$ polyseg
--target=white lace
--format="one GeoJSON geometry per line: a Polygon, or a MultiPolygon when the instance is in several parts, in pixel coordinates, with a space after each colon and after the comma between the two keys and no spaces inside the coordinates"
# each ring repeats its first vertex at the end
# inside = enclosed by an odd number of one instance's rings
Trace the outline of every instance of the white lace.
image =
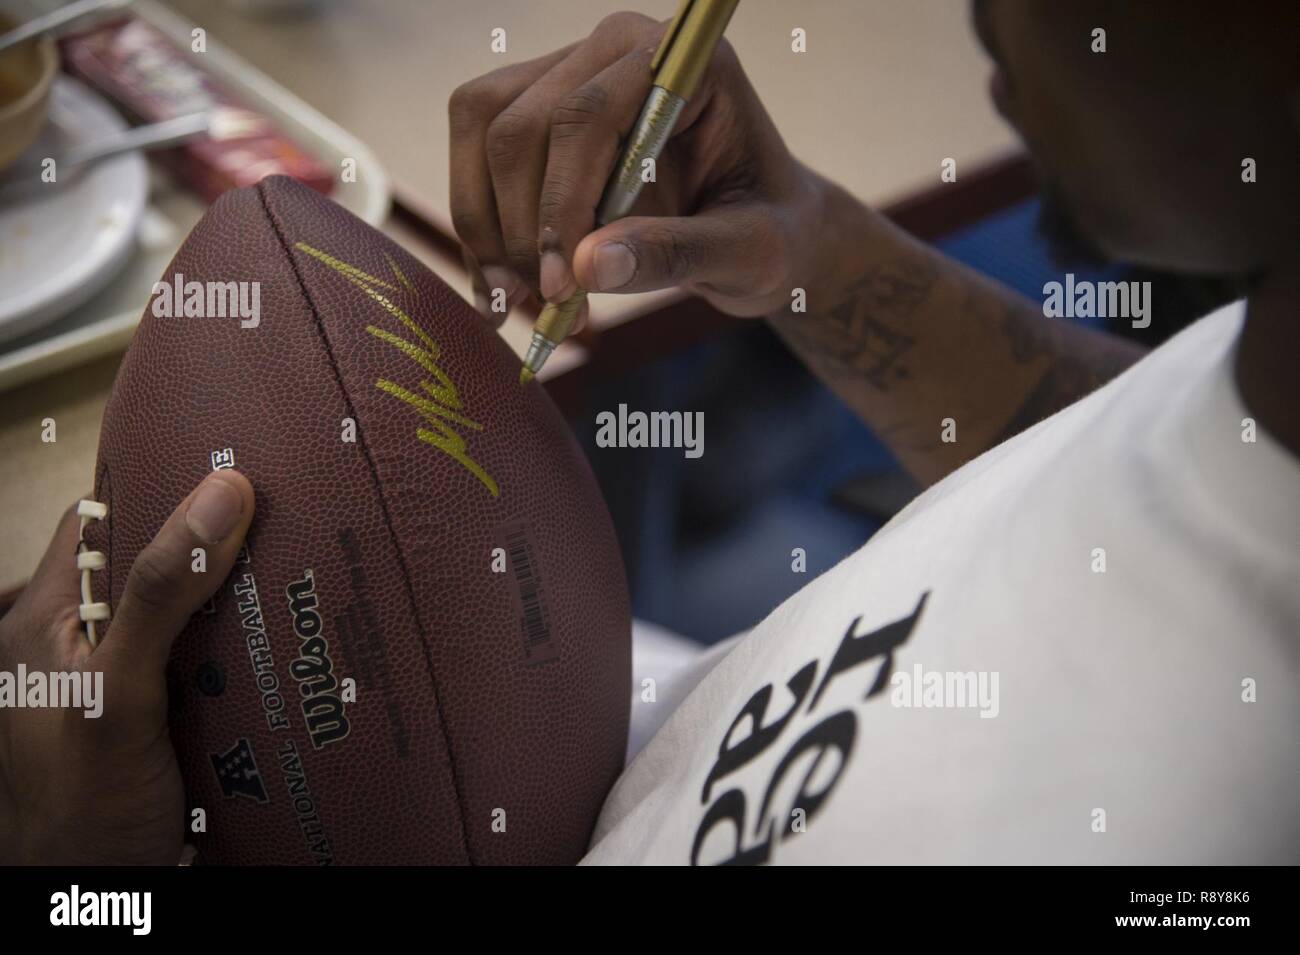
{"type": "Polygon", "coordinates": [[[87,636],[92,648],[96,648],[98,641],[96,622],[109,620],[110,610],[108,603],[93,602],[91,573],[107,566],[107,556],[102,552],[88,549],[85,539],[85,530],[90,520],[103,520],[108,514],[107,505],[91,500],[81,500],[78,504],[77,511],[80,521],[77,567],[81,572],[81,584],[82,602],[79,608],[80,619],[85,623],[87,636]]]}

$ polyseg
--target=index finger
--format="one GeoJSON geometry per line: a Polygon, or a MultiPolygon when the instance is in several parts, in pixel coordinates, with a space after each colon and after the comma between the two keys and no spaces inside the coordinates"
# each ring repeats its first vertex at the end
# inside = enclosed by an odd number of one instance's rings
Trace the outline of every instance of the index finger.
{"type": "MultiPolygon", "coordinates": [[[[450,206],[453,225],[458,238],[489,277],[499,282],[505,271],[506,255],[486,151],[487,129],[492,120],[522,93],[574,49],[576,43],[536,59],[504,67],[463,84],[454,91],[448,105],[450,152],[450,206]]],[[[503,288],[509,299],[517,288],[503,288]]]]}

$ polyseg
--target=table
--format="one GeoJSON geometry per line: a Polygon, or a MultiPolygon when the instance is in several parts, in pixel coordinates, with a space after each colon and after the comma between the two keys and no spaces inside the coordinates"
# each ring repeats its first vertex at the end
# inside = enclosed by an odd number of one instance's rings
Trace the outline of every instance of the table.
{"type": "MultiPolygon", "coordinates": [[[[1015,141],[986,98],[987,63],[976,45],[963,0],[823,0],[805,5],[773,0],[743,0],[727,34],[793,153],[867,201],[881,206],[938,185],[941,159],[956,158],[958,175],[1011,152],[1015,141]],[[807,53],[791,52],[791,30],[806,30],[807,53]]],[[[666,19],[675,4],[602,0],[325,0],[304,15],[274,19],[251,18],[236,4],[216,0],[172,0],[172,5],[253,64],[368,143],[386,166],[400,190],[436,227],[449,232],[446,101],[462,81],[508,63],[536,57],[586,34],[603,16],[618,9],[636,9],[666,19]],[[507,53],[490,51],[491,30],[506,29],[507,53]]],[[[3,516],[4,547],[0,548],[0,592],[19,586],[35,566],[63,509],[90,489],[101,415],[119,362],[118,355],[0,394],[0,512],[3,516]],[[57,441],[42,442],[42,421],[56,420],[57,441]]],[[[385,229],[465,294],[469,286],[453,258],[424,240],[408,223],[395,219],[385,229]]],[[[631,321],[665,302],[661,296],[593,296],[593,322],[602,327],[631,321]]],[[[517,351],[528,338],[528,316],[515,316],[502,332],[517,351]]]]}

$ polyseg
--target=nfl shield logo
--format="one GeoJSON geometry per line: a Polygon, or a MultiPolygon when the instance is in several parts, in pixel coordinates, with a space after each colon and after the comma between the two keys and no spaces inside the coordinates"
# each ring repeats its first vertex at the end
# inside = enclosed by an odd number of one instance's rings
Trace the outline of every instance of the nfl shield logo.
{"type": "Polygon", "coordinates": [[[241,738],[230,750],[223,754],[209,754],[224,796],[228,798],[236,796],[243,796],[261,803],[270,802],[248,740],[241,738]]]}

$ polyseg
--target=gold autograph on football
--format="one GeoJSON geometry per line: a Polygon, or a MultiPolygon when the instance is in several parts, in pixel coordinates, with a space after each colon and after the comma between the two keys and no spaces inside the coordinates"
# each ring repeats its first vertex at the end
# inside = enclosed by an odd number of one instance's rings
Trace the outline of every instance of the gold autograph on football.
{"type": "MultiPolygon", "coordinates": [[[[441,354],[440,346],[385,292],[396,294],[400,287],[369,274],[303,242],[297,242],[295,247],[341,275],[359,288],[374,302],[415,336],[416,342],[373,324],[366,327],[368,333],[389,344],[416,363],[433,378],[419,381],[416,392],[384,377],[375,382],[378,389],[407,404],[418,412],[429,426],[416,429],[417,438],[451,457],[477,478],[494,497],[499,496],[499,487],[490,474],[469,454],[466,441],[457,427],[480,432],[484,426],[465,415],[459,393],[451,379],[438,364],[441,354]]],[[[389,266],[400,286],[414,295],[419,293],[392,259],[386,255],[389,266]]]]}

